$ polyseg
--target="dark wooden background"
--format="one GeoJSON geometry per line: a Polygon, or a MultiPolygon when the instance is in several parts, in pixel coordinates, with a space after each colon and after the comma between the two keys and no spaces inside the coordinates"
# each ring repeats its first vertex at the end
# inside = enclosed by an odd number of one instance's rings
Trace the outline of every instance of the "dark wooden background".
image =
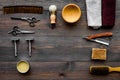
{"type": "Polygon", "coordinates": [[[113,67],[118,66],[120,66],[120,0],[116,0],[116,19],[114,28],[110,29],[106,29],[94,30],[88,28],[86,20],[86,15],[85,0],[0,0],[0,80],[65,80],[116,80],[120,80],[120,73],[113,73],[103,76],[99,76],[91,75],[89,72],[89,67],[92,65],[108,65],[113,67]],[[61,15],[61,11],[63,7],[64,6],[69,3],[74,3],[80,6],[82,11],[82,16],[80,20],[75,24],[71,25],[65,23],[62,18],[61,15]],[[8,5],[30,5],[43,6],[44,10],[43,14],[10,14],[4,15],[2,9],[3,6],[7,6],[8,5]],[[106,31],[110,31],[114,33],[113,37],[109,38],[104,38],[105,40],[109,40],[110,42],[110,46],[106,46],[96,43],[87,41],[83,39],[82,40],[82,36],[93,34],[95,33],[106,32],[106,31]],[[18,57],[14,57],[14,47],[12,43],[11,39],[13,36],[7,33],[15,25],[17,25],[22,29],[29,30],[33,30],[37,33],[33,34],[23,34],[16,36],[20,38],[20,42],[18,44],[18,57]],[[107,50],[107,60],[103,62],[92,61],[91,58],[91,52],[92,48],[106,48],[107,50]],[[54,4],[57,5],[58,9],[57,14],[57,24],[55,29],[50,29],[49,26],[50,26],[49,21],[49,13],[48,8],[50,4],[54,4]],[[29,27],[28,23],[23,21],[19,21],[13,20],[10,19],[11,16],[21,17],[25,16],[26,17],[31,17],[33,16],[38,18],[42,21],[36,23],[36,27],[29,27]],[[17,62],[21,60],[26,60],[30,63],[31,67],[30,71],[26,74],[21,74],[17,72],[16,67],[17,62]],[[28,48],[27,50],[28,45],[26,41],[24,40],[28,37],[34,37],[35,40],[32,45],[32,57],[28,57],[28,48]]]}

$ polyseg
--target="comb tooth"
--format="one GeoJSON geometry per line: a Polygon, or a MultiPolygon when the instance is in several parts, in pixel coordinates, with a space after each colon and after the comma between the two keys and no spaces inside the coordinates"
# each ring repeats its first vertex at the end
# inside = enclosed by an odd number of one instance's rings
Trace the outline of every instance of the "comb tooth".
{"type": "Polygon", "coordinates": [[[90,68],[90,72],[91,74],[100,75],[104,75],[109,73],[109,67],[105,66],[91,66],[90,68]]]}

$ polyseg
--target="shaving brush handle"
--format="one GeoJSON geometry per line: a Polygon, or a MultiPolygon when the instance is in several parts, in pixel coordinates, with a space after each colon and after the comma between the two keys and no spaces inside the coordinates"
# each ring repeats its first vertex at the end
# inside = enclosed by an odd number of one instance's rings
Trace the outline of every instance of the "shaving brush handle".
{"type": "Polygon", "coordinates": [[[111,67],[110,70],[110,72],[120,72],[120,67],[111,67]]]}
{"type": "Polygon", "coordinates": [[[56,16],[53,12],[50,16],[50,22],[51,24],[55,24],[56,22],[56,16]]]}

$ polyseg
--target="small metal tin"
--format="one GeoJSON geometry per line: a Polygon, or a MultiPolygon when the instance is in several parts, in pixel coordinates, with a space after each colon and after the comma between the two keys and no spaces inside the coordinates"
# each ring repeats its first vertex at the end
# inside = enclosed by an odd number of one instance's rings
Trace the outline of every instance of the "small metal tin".
{"type": "Polygon", "coordinates": [[[18,62],[16,67],[17,67],[18,72],[21,73],[27,73],[29,71],[30,67],[29,63],[27,61],[23,60],[22,60],[18,62]]]}

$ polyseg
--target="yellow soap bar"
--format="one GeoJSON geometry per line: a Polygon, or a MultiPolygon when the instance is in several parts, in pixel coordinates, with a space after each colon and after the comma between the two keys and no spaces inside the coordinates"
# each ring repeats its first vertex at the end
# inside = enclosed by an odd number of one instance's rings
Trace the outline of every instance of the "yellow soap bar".
{"type": "Polygon", "coordinates": [[[92,48],[92,60],[106,60],[106,49],[96,48],[92,48]]]}

